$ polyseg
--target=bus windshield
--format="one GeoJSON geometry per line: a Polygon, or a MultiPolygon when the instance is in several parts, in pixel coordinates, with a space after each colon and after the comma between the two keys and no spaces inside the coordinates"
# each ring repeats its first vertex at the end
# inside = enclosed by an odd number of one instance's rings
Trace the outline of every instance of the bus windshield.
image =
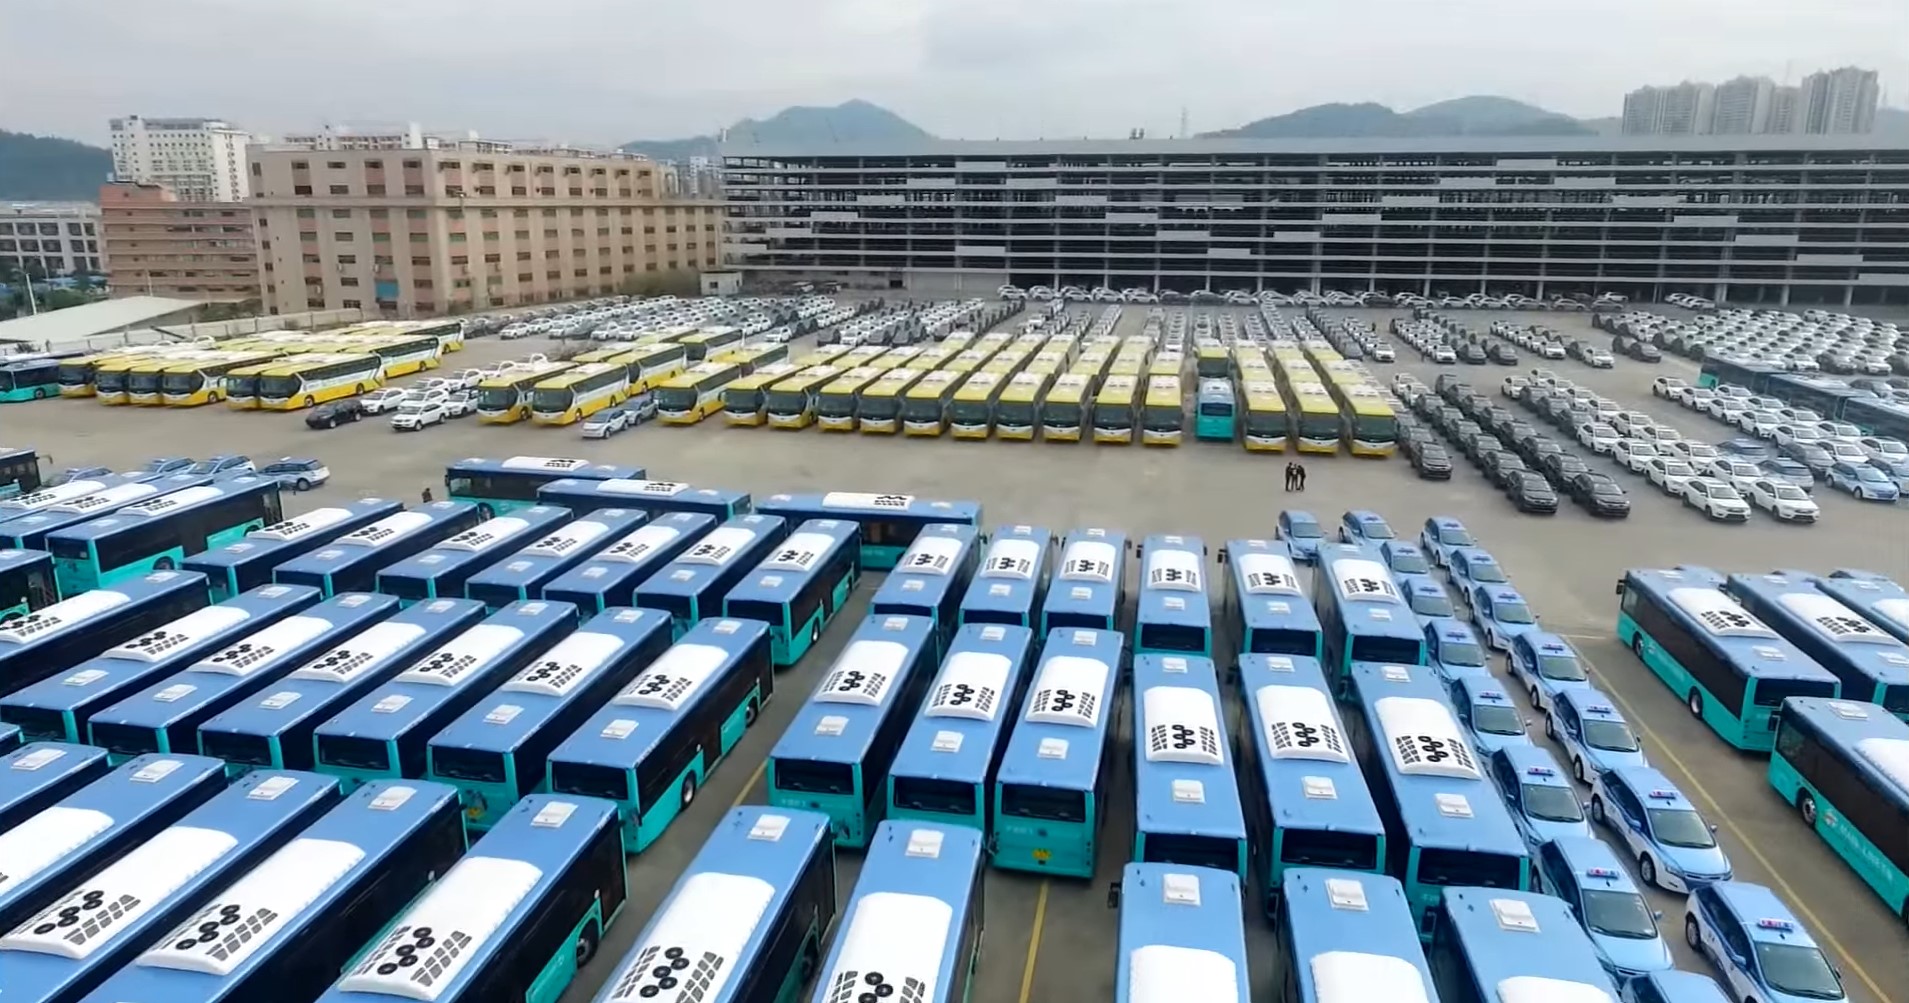
{"type": "Polygon", "coordinates": [[[1353,419],[1354,434],[1364,439],[1382,440],[1394,437],[1397,431],[1397,421],[1395,415],[1386,414],[1382,415],[1355,415],[1353,419]]]}
{"type": "Polygon", "coordinates": [[[1043,420],[1051,424],[1060,425],[1078,425],[1081,419],[1082,409],[1078,403],[1069,403],[1056,402],[1044,404],[1043,409],[1043,420]]]}
{"type": "Polygon", "coordinates": [[[880,420],[889,420],[897,417],[898,407],[898,399],[892,396],[865,397],[861,402],[859,413],[861,417],[880,420]]]}
{"type": "Polygon", "coordinates": [[[675,411],[689,410],[697,405],[699,398],[697,389],[688,387],[660,387],[655,392],[655,399],[659,409],[675,411]]]}
{"type": "Polygon", "coordinates": [[[1287,429],[1287,417],[1284,412],[1248,409],[1245,419],[1245,426],[1248,431],[1255,434],[1284,434],[1287,429]]]}
{"type": "Polygon", "coordinates": [[[1006,424],[1017,425],[1028,425],[1032,423],[1034,418],[1034,405],[1030,402],[1013,401],[998,403],[996,412],[998,420],[1006,424]]]}
{"type": "Polygon", "coordinates": [[[228,376],[226,380],[228,393],[230,397],[244,398],[258,396],[261,380],[260,376],[252,375],[228,376]]]}
{"type": "Polygon", "coordinates": [[[1094,423],[1096,427],[1108,429],[1127,429],[1132,427],[1132,409],[1126,405],[1096,405],[1094,415],[1094,423]]]}
{"type": "Polygon", "coordinates": [[[302,380],[296,375],[281,375],[264,377],[251,377],[245,378],[254,383],[258,396],[273,398],[288,398],[297,392],[302,386],[302,380]]]}
{"type": "Polygon", "coordinates": [[[943,415],[943,406],[940,400],[929,398],[910,398],[905,401],[902,412],[905,420],[930,421],[939,420],[943,415]]]}
{"type": "Polygon", "coordinates": [[[740,411],[757,411],[761,409],[764,401],[764,394],[761,389],[733,389],[725,391],[724,396],[725,405],[731,410],[740,411]]]}
{"type": "Polygon", "coordinates": [[[1338,414],[1318,413],[1302,413],[1299,423],[1300,434],[1307,437],[1326,438],[1337,436],[1340,430],[1340,420],[1338,414]]]}
{"type": "Polygon", "coordinates": [[[833,417],[850,417],[855,414],[856,398],[855,393],[836,392],[818,395],[816,409],[818,416],[833,417]]]}
{"type": "Polygon", "coordinates": [[[1650,907],[1637,892],[1589,889],[1582,893],[1583,918],[1586,926],[1593,932],[1608,936],[1630,939],[1649,939],[1659,935],[1650,907]]]}
{"type": "Polygon", "coordinates": [[[1168,431],[1181,429],[1184,422],[1184,414],[1179,406],[1149,406],[1145,408],[1144,421],[1146,428],[1159,431],[1168,431]]]}
{"type": "Polygon", "coordinates": [[[957,400],[952,403],[950,410],[950,419],[963,424],[984,422],[989,418],[990,406],[986,400],[957,400]]]}
{"type": "Polygon", "coordinates": [[[167,373],[162,376],[161,383],[162,392],[178,394],[189,393],[196,391],[203,385],[203,375],[196,371],[182,373],[167,373]]]}
{"type": "Polygon", "coordinates": [[[128,388],[135,392],[150,392],[158,389],[161,381],[161,374],[156,371],[132,372],[128,381],[128,388]]]}
{"type": "Polygon", "coordinates": [[[567,387],[561,388],[541,388],[533,390],[531,404],[533,410],[546,413],[558,413],[568,410],[574,398],[573,391],[567,387]]]}
{"type": "Polygon", "coordinates": [[[1423,848],[1418,851],[1419,861],[1416,873],[1419,881],[1429,885],[1452,886],[1470,886],[1517,889],[1521,880],[1522,858],[1503,854],[1423,848]]]}

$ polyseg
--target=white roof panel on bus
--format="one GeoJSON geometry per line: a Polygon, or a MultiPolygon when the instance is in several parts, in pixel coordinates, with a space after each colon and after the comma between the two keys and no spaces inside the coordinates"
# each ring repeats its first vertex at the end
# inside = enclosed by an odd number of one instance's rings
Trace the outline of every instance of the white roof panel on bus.
{"type": "Polygon", "coordinates": [[[963,548],[963,540],[954,537],[938,535],[919,535],[904,554],[895,567],[895,571],[925,574],[946,575],[950,573],[963,548]]]}
{"type": "Polygon", "coordinates": [[[436,548],[459,550],[475,553],[481,553],[524,531],[530,525],[526,520],[508,516],[488,520],[438,543],[436,548]]]}
{"type": "Polygon", "coordinates": [[[1237,565],[1249,594],[1275,594],[1302,595],[1294,564],[1283,555],[1266,553],[1245,553],[1232,555],[1232,559],[1237,565]]]}
{"type": "Polygon", "coordinates": [[[119,484],[104,490],[50,506],[47,511],[82,514],[96,511],[160,494],[161,488],[153,483],[119,484]]]}
{"type": "Polygon", "coordinates": [[[135,514],[143,516],[157,516],[183,507],[225,496],[225,492],[218,487],[207,485],[176,491],[157,498],[127,506],[122,511],[126,514],[135,514]]]}
{"type": "Polygon", "coordinates": [[[1857,752],[1867,761],[1891,780],[1901,792],[1909,795],[1909,740],[1871,737],[1860,739],[1856,744],[1857,752]]]}
{"type": "Polygon", "coordinates": [[[962,718],[980,721],[994,721],[1006,696],[1006,687],[1013,661],[1004,655],[987,652],[960,651],[950,655],[939,680],[931,694],[925,714],[934,717],[962,718]]]}
{"type": "Polygon", "coordinates": [[[625,563],[638,563],[650,554],[665,548],[684,534],[678,529],[669,525],[652,524],[646,525],[627,535],[592,559],[625,563]]]}
{"type": "Polygon", "coordinates": [[[519,628],[490,624],[478,624],[444,644],[429,656],[395,676],[393,681],[455,687],[466,677],[498,658],[506,648],[517,644],[525,635],[519,628]]]}
{"type": "Polygon", "coordinates": [[[414,511],[400,511],[371,525],[344,535],[334,541],[334,545],[369,547],[377,546],[391,539],[409,534],[430,525],[433,521],[427,513],[414,511]]]}
{"type": "Polygon", "coordinates": [[[815,567],[829,548],[835,544],[836,538],[823,533],[809,532],[799,532],[791,535],[761,564],[761,569],[767,571],[805,572],[815,567]]]}
{"type": "Polygon", "coordinates": [[[416,624],[386,622],[373,626],[293,671],[287,678],[324,680],[344,684],[383,664],[426,634],[425,628],[416,624]]]}
{"type": "Polygon", "coordinates": [[[364,849],[347,842],[302,837],[285,846],[219,894],[138,958],[140,966],[198,972],[221,977],[231,974],[365,857],[364,849]]]}
{"type": "Polygon", "coordinates": [[[1225,765],[1217,708],[1211,696],[1197,687],[1153,686],[1145,690],[1142,699],[1142,724],[1146,738],[1146,759],[1151,762],[1172,762],[1199,765],[1225,765]]]}
{"type": "Polygon", "coordinates": [[[1041,553],[1040,544],[1030,540],[1011,538],[1002,538],[996,540],[988,549],[981,572],[983,577],[1033,580],[1041,553]]]}
{"type": "Polygon", "coordinates": [[[618,636],[587,630],[571,634],[537,660],[499,687],[499,692],[525,692],[557,697],[565,696],[586,681],[626,646],[618,636]]]}
{"type": "Polygon", "coordinates": [[[1092,728],[1096,726],[1109,680],[1109,665],[1104,661],[1060,654],[1046,660],[1036,681],[1034,695],[1026,716],[1027,721],[1092,728]]]}
{"type": "Polygon", "coordinates": [[[1383,599],[1398,602],[1401,595],[1384,566],[1375,561],[1360,559],[1348,559],[1332,562],[1331,567],[1338,593],[1346,600],[1383,599]]]}
{"type": "Polygon", "coordinates": [[[111,816],[96,810],[54,805],[39,812],[9,830],[0,833],[0,859],[6,862],[0,873],[0,892],[27,880],[111,826],[114,820],[111,816]]]}
{"type": "Polygon", "coordinates": [[[1483,779],[1468,742],[1462,734],[1453,715],[1446,705],[1435,699],[1416,697],[1384,697],[1375,702],[1374,707],[1394,765],[1402,774],[1473,780],[1483,779]]]}
{"type": "Polygon", "coordinates": [[[1502,980],[1495,985],[1499,1003],[1615,1003],[1609,993],[1593,985],[1574,981],[1532,976],[1517,976],[1502,980]]]}
{"type": "Polygon", "coordinates": [[[1317,1003],[1370,1003],[1375,1000],[1390,1003],[1430,1003],[1418,967],[1401,957],[1350,951],[1327,951],[1313,956],[1309,962],[1317,1003]]]}
{"type": "Polygon", "coordinates": [[[300,515],[260,529],[248,535],[253,538],[282,541],[298,540],[350,519],[353,514],[349,509],[331,507],[312,509],[300,515]]]}
{"type": "Polygon", "coordinates": [[[953,920],[953,908],[945,902],[931,896],[875,891],[855,900],[853,917],[840,937],[840,948],[831,971],[825,976],[828,1000],[856,1000],[876,980],[892,989],[894,1001],[934,1000],[948,932],[953,920]]]}
{"type": "Polygon", "coordinates": [[[738,968],[738,958],[755,932],[776,892],[773,886],[760,878],[716,872],[700,872],[687,877],[617,977],[607,1003],[691,1003],[716,998],[738,968]]]}
{"type": "Polygon", "coordinates": [[[1826,595],[1816,593],[1790,592],[1778,596],[1778,602],[1794,615],[1810,623],[1813,628],[1834,643],[1875,643],[1894,647],[1900,644],[1897,639],[1864,619],[1838,601],[1826,595]]]}
{"type": "Polygon", "coordinates": [[[513,456],[502,461],[500,465],[503,469],[548,472],[571,472],[591,466],[591,461],[578,458],[561,458],[530,456],[513,456]]]}
{"type": "Polygon", "coordinates": [[[1266,685],[1256,690],[1254,698],[1266,735],[1272,759],[1300,759],[1344,763],[1351,762],[1350,753],[1329,697],[1321,691],[1308,686],[1266,685]]]}
{"type": "Polygon", "coordinates": [[[618,705],[647,707],[672,712],[678,709],[712,676],[728,657],[724,649],[715,646],[692,643],[678,643],[667,650],[610,702],[618,705]]]}
{"type": "Polygon", "coordinates": [[[237,839],[225,831],[176,824],[161,831],[0,939],[0,949],[46,954],[81,961],[162,903],[165,899],[237,846],[237,839]]]}
{"type": "Polygon", "coordinates": [[[216,634],[223,632],[251,618],[250,612],[236,606],[218,605],[203,608],[107,650],[103,657],[155,663],[178,649],[197,644],[216,634]]]}
{"type": "Polygon", "coordinates": [[[317,616],[302,615],[289,618],[248,636],[193,664],[191,670],[244,677],[272,664],[292,651],[334,628],[333,622],[317,616]]]}
{"type": "Polygon", "coordinates": [[[87,479],[80,479],[46,487],[34,492],[0,500],[0,509],[27,511],[38,510],[71,499],[83,497],[104,490],[108,485],[104,482],[87,479]]]}
{"type": "Polygon", "coordinates": [[[1239,994],[1237,966],[1231,959],[1216,951],[1155,944],[1134,949],[1128,956],[1128,999],[1137,1003],[1244,1003],[1239,994]]]}
{"type": "Polygon", "coordinates": [[[0,629],[0,641],[25,643],[51,632],[79,624],[126,604],[132,600],[126,594],[111,590],[93,590],[67,599],[7,622],[0,629]]]}
{"type": "Polygon", "coordinates": [[[552,558],[561,558],[597,540],[610,532],[610,527],[603,522],[587,519],[573,522],[554,531],[523,550],[522,555],[552,558]]]}
{"type": "Polygon", "coordinates": [[[1199,592],[1203,586],[1203,562],[1200,555],[1189,550],[1154,548],[1148,551],[1146,557],[1146,583],[1148,588],[1192,592],[1199,592]]]}
{"type": "Polygon", "coordinates": [[[655,497],[671,497],[688,490],[690,486],[685,483],[650,480],[616,478],[598,482],[597,490],[601,493],[607,493],[655,497]]]}
{"type": "Polygon", "coordinates": [[[899,674],[907,658],[908,647],[898,642],[867,640],[856,640],[851,642],[837,658],[813,698],[817,702],[880,706],[892,690],[892,683],[899,674]]]}
{"type": "Polygon", "coordinates": [[[414,905],[352,971],[336,983],[337,990],[397,996],[432,1003],[457,976],[543,876],[540,868],[521,860],[473,855],[463,858],[414,905]],[[423,960],[409,966],[401,962],[415,954],[423,960]]]}
{"type": "Polygon", "coordinates": [[[1688,615],[1700,622],[1709,633],[1720,636],[1775,638],[1776,633],[1742,608],[1739,604],[1721,591],[1713,588],[1684,587],[1669,590],[1667,594],[1670,601],[1688,615]]]}
{"type": "Polygon", "coordinates": [[[740,552],[751,544],[759,536],[755,530],[737,526],[723,526],[712,531],[678,558],[679,562],[716,566],[726,565],[740,552]]]}
{"type": "Polygon", "coordinates": [[[1067,580],[1113,583],[1118,554],[1117,548],[1111,543],[1095,540],[1081,540],[1068,545],[1063,555],[1059,578],[1067,580]]]}
{"type": "Polygon", "coordinates": [[[1874,612],[1893,622],[1900,628],[1909,630],[1909,598],[1903,598],[1898,597],[1878,600],[1870,605],[1874,612]]]}
{"type": "Polygon", "coordinates": [[[823,495],[821,502],[822,506],[828,508],[867,508],[905,510],[911,506],[915,498],[909,495],[847,492],[830,492],[823,495]]]}

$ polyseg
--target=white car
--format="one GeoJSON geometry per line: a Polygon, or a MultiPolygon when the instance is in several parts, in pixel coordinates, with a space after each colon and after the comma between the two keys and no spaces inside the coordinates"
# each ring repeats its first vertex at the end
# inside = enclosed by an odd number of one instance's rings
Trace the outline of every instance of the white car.
{"type": "Polygon", "coordinates": [[[1713,389],[1690,386],[1686,386],[1678,393],[1675,400],[1687,409],[1696,410],[1701,410],[1703,403],[1716,395],[1713,389]]]}
{"type": "Polygon", "coordinates": [[[1567,351],[1564,345],[1560,343],[1547,341],[1540,344],[1537,350],[1542,357],[1547,359],[1560,360],[1567,358],[1567,351]]]}
{"type": "Polygon", "coordinates": [[[1820,445],[1824,443],[1825,437],[1813,427],[1791,423],[1783,423],[1775,427],[1773,437],[1779,448],[1798,443],[1820,445]]]}
{"type": "Polygon", "coordinates": [[[1712,520],[1740,522],[1749,520],[1750,506],[1737,489],[1721,480],[1708,477],[1696,476],[1688,479],[1683,486],[1682,493],[1684,504],[1698,509],[1712,520]]]}
{"type": "Polygon", "coordinates": [[[1614,460],[1634,473],[1643,474],[1647,472],[1647,465],[1661,455],[1655,443],[1639,439],[1621,439],[1613,446],[1612,453],[1614,460]]]}
{"type": "Polygon", "coordinates": [[[1862,437],[1863,433],[1857,426],[1844,422],[1826,420],[1818,423],[1816,427],[1827,437],[1833,440],[1847,440],[1853,443],[1862,437]]]}
{"type": "Polygon", "coordinates": [[[1743,398],[1726,396],[1719,394],[1703,402],[1701,410],[1713,418],[1729,423],[1734,423],[1738,415],[1749,409],[1749,403],[1743,398]]]}
{"type": "Polygon", "coordinates": [[[1781,415],[1771,410],[1745,411],[1738,416],[1734,424],[1740,429],[1765,439],[1773,439],[1779,425],[1784,424],[1781,415]]]}
{"type": "Polygon", "coordinates": [[[1646,462],[1645,473],[1650,482],[1672,496],[1682,496],[1686,486],[1696,475],[1694,469],[1687,463],[1680,459],[1661,455],[1646,462]]]}
{"type": "Polygon", "coordinates": [[[391,427],[398,431],[414,431],[445,422],[448,417],[446,403],[442,398],[432,401],[408,401],[400,405],[390,420],[391,427]]]}
{"type": "Polygon", "coordinates": [[[1829,452],[1834,462],[1846,462],[1861,466],[1870,464],[1868,454],[1855,442],[1842,439],[1827,439],[1819,444],[1829,452]]]}
{"type": "Polygon", "coordinates": [[[444,411],[447,418],[456,418],[467,417],[476,413],[476,395],[474,391],[464,390],[448,394],[443,402],[444,411]]]}
{"type": "Polygon", "coordinates": [[[406,391],[395,388],[386,388],[373,391],[360,398],[363,413],[370,415],[380,414],[396,409],[405,396],[406,391]]]}
{"type": "Polygon", "coordinates": [[[1621,440],[1621,436],[1610,425],[1601,423],[1585,423],[1579,425],[1575,434],[1580,444],[1590,449],[1597,455],[1609,455],[1621,440]]]}
{"type": "Polygon", "coordinates": [[[1650,417],[1639,412],[1631,411],[1620,411],[1609,420],[1610,425],[1621,434],[1633,437],[1640,437],[1640,430],[1655,424],[1650,417]]]}
{"type": "Polygon", "coordinates": [[[1780,521],[1806,523],[1815,523],[1820,516],[1820,508],[1807,492],[1797,485],[1768,478],[1762,478],[1753,482],[1746,493],[1754,505],[1770,513],[1780,521]]]}
{"type": "Polygon", "coordinates": [[[1763,478],[1763,473],[1755,464],[1736,459],[1718,458],[1709,461],[1700,468],[1703,476],[1716,479],[1728,484],[1747,496],[1755,482],[1763,478]]]}
{"type": "Polygon", "coordinates": [[[475,389],[480,382],[489,376],[485,371],[473,368],[467,368],[451,373],[446,379],[452,383],[455,387],[463,389],[475,389]]]}
{"type": "Polygon", "coordinates": [[[1457,358],[1455,350],[1445,345],[1438,345],[1431,350],[1431,359],[1434,364],[1456,364],[1457,358]]]}
{"type": "Polygon", "coordinates": [[[1653,382],[1651,391],[1654,396],[1669,399],[1674,399],[1685,389],[1689,388],[1689,384],[1680,378],[1665,376],[1659,376],[1653,382]]]}
{"type": "Polygon", "coordinates": [[[1681,440],[1683,436],[1675,429],[1661,425],[1650,425],[1637,430],[1636,437],[1653,441],[1661,447],[1670,442],[1681,440]]]}
{"type": "Polygon", "coordinates": [[[1700,468],[1709,462],[1722,458],[1716,447],[1708,443],[1677,438],[1666,440],[1659,440],[1660,444],[1669,454],[1677,456],[1700,468]]]}

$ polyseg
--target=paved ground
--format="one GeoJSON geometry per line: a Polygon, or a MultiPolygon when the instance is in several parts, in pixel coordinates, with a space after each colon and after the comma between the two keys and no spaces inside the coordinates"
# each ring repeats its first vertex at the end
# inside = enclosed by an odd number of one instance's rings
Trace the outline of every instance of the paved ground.
{"type": "MultiPolygon", "coordinates": [[[[241,452],[262,460],[288,454],[319,456],[336,472],[332,485],[289,503],[294,511],[341,497],[378,494],[414,499],[423,487],[440,486],[444,462],[472,455],[577,455],[644,464],[657,477],[753,491],[850,489],[981,500],[992,521],[1032,522],[1062,529],[1099,523],[1138,534],[1169,531],[1200,534],[1214,547],[1229,537],[1269,536],[1279,508],[1302,505],[1329,520],[1351,507],[1374,508],[1408,533],[1433,513],[1461,517],[1502,561],[1550,628],[1572,636],[1628,717],[1642,729],[1649,753],[1717,823],[1740,877],[1773,885],[1825,943],[1858,1001],[1909,1003],[1909,933],[1794,817],[1762,780],[1763,761],[1734,754],[1683,712],[1681,705],[1612,639],[1615,582],[1626,567],[1695,562],[1729,570],[1855,565],[1909,579],[1909,539],[1900,510],[1827,497],[1822,525],[1791,529],[1760,518],[1745,526],[1718,526],[1639,486],[1633,518],[1621,524],[1599,523],[1570,509],[1549,520],[1518,515],[1467,466],[1442,485],[1416,481],[1405,464],[1340,458],[1314,461],[1304,497],[1286,497],[1275,487],[1283,460],[1204,443],[1167,451],[1026,443],[924,441],[747,429],[646,427],[608,441],[585,443],[571,430],[479,427],[472,420],[401,437],[376,420],[330,432],[308,432],[298,415],[106,408],[87,401],[52,401],[0,409],[5,439],[51,452],[59,463],[97,462],[128,468],[154,455],[241,452]]],[[[988,880],[986,941],[974,999],[991,1003],[1102,1001],[1113,996],[1115,920],[1105,903],[1106,885],[1119,871],[1132,820],[1116,816],[1109,826],[1100,872],[1092,883],[1050,882],[997,873],[988,880]]],[[[876,581],[872,578],[814,654],[783,677],[778,698],[675,830],[631,865],[632,905],[566,1000],[586,1000],[605,979],[715,822],[732,803],[762,800],[761,760],[849,633],[876,581]]],[[[1722,438],[1721,426],[1648,397],[1649,379],[1659,372],[1695,373],[1674,360],[1659,368],[1626,363],[1602,373],[1568,361],[1551,367],[1707,438],[1722,438]]],[[[1248,924],[1256,998],[1271,998],[1275,940],[1255,917],[1248,924]]],[[[460,366],[545,348],[535,343],[478,341],[454,362],[460,366]]],[[[1681,927],[1681,902],[1659,897],[1673,939],[1681,927]]],[[[839,886],[845,898],[860,861],[843,856],[839,886]]],[[[1465,367],[1470,376],[1494,386],[1506,368],[1465,367]]],[[[1587,319],[1542,314],[1553,326],[1589,328],[1587,319]]],[[[1430,381],[1432,367],[1405,363],[1430,381]]]]}

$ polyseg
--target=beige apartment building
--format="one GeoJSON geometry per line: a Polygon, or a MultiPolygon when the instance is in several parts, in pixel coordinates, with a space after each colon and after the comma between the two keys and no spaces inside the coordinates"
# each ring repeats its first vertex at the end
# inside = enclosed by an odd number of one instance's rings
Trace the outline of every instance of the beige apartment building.
{"type": "Polygon", "coordinates": [[[100,232],[111,296],[151,295],[220,302],[240,302],[260,299],[259,258],[250,209],[242,202],[183,201],[165,184],[108,183],[99,190],[100,232]]]}
{"type": "Polygon", "coordinates": [[[656,165],[644,158],[560,149],[510,149],[492,141],[410,149],[325,149],[258,145],[249,149],[251,196],[245,205],[255,213],[265,307],[272,313],[359,308],[401,318],[548,302],[611,293],[664,277],[692,275],[719,263],[722,204],[661,197],[656,165]]]}

